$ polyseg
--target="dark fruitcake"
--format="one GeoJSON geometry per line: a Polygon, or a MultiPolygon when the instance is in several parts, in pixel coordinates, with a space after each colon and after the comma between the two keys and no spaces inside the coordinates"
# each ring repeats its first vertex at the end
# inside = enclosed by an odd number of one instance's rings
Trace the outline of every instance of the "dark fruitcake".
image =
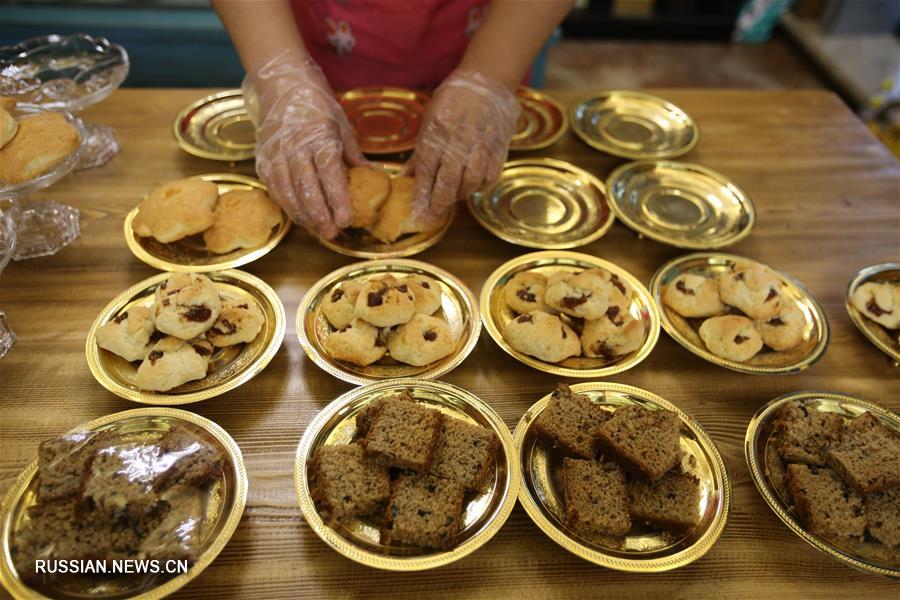
{"type": "Polygon", "coordinates": [[[595,437],[600,427],[611,415],[584,395],[573,393],[566,384],[560,384],[553,393],[550,402],[535,420],[533,427],[538,434],[548,439],[565,455],[579,458],[590,459],[594,457],[594,447],[595,437]]]}
{"type": "Polygon", "coordinates": [[[342,521],[358,516],[374,514],[382,508],[390,495],[390,479],[386,468],[367,459],[360,445],[355,443],[344,445],[330,445],[319,448],[310,464],[309,473],[313,496],[322,514],[329,520],[342,521]]]}
{"type": "Polygon", "coordinates": [[[382,533],[382,543],[389,544],[393,543],[408,544],[426,548],[446,548],[451,546],[460,528],[460,520],[464,495],[464,489],[458,482],[429,475],[418,475],[408,474],[399,476],[393,485],[386,515],[387,523],[382,533]]]}
{"type": "Polygon", "coordinates": [[[870,534],[882,543],[889,547],[895,547],[900,546],[900,487],[896,487],[889,490],[875,493],[865,497],[867,528],[870,534]]]}
{"type": "Polygon", "coordinates": [[[615,463],[565,458],[563,472],[566,509],[565,525],[589,540],[605,536],[620,537],[626,535],[631,528],[624,472],[615,463]]]}
{"type": "Polygon", "coordinates": [[[844,484],[831,469],[809,466],[801,464],[790,464],[787,468],[787,483],[794,501],[794,506],[800,518],[810,532],[829,539],[854,538],[862,538],[866,527],[866,517],[862,497],[844,484]]]}
{"type": "Polygon", "coordinates": [[[776,447],[780,456],[787,462],[823,466],[827,464],[824,451],[839,435],[843,427],[843,418],[835,413],[818,411],[802,402],[797,401],[784,404],[775,423],[775,432],[778,437],[776,447]]]}
{"type": "Polygon", "coordinates": [[[839,440],[833,443],[827,452],[829,464],[844,480],[861,493],[868,494],[888,489],[900,485],[900,434],[886,426],[876,417],[869,412],[865,412],[848,423],[839,440]]]}
{"type": "Polygon", "coordinates": [[[442,413],[415,402],[396,397],[383,399],[372,418],[368,432],[361,442],[368,456],[387,466],[414,469],[421,472],[428,472],[440,432],[442,413]]]}
{"type": "Polygon", "coordinates": [[[494,433],[483,427],[467,423],[455,418],[444,416],[441,427],[441,432],[434,454],[431,472],[441,477],[453,479],[469,490],[475,490],[479,488],[487,475],[493,469],[498,445],[498,441],[494,433]]]}
{"type": "Polygon", "coordinates": [[[649,482],[641,478],[630,478],[627,484],[630,516],[633,521],[645,522],[662,529],[680,531],[691,529],[697,524],[699,516],[698,511],[700,499],[698,479],[690,474],[671,472],[655,482],[649,482]]]}
{"type": "Polygon", "coordinates": [[[679,462],[682,454],[680,450],[680,419],[676,413],[665,410],[650,410],[634,404],[618,408],[611,418],[600,427],[598,434],[598,443],[603,451],[630,471],[655,482],[679,462]]]}

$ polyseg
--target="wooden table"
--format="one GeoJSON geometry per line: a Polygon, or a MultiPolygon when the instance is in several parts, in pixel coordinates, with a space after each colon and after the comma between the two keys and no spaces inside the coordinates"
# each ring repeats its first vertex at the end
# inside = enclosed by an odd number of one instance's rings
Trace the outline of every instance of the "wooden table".
{"type": "MultiPolygon", "coordinates": [[[[741,448],[749,417],[766,401],[790,391],[814,389],[846,392],[897,410],[900,406],[900,372],[854,328],[843,307],[846,285],[858,268],[900,258],[900,167],[836,96],[818,91],[779,92],[661,90],[661,94],[693,114],[702,128],[702,142],[686,158],[727,174],[753,197],[760,215],[754,233],[731,250],[773,265],[800,279],[823,305],[832,327],[832,340],[825,358],[801,374],[779,377],[744,376],[712,365],[687,352],[663,333],[648,360],[611,380],[648,389],[676,403],[708,430],[724,456],[734,487],[733,509],[722,539],[701,561],[667,574],[635,575],[603,569],[569,554],[546,537],[518,506],[497,536],[470,557],[431,572],[395,574],[362,567],[335,553],[315,536],[298,509],[292,482],[293,454],[304,428],[320,409],[351,386],[326,375],[306,358],[294,333],[294,313],[306,290],[318,279],[353,259],[328,252],[298,228],[271,254],[245,268],[275,287],[288,313],[288,331],[279,354],[259,377],[223,396],[185,407],[219,423],[236,439],[246,458],[250,482],[248,505],[241,524],[223,553],[200,577],[180,592],[180,596],[240,598],[393,596],[516,597],[584,596],[639,597],[654,593],[681,597],[740,596],[794,597],[817,594],[896,598],[898,583],[854,571],[823,556],[790,532],[764,503],[750,479],[741,448]]],[[[129,254],[121,234],[124,215],[149,189],[170,179],[218,171],[253,172],[249,162],[234,167],[189,156],[175,144],[169,129],[177,110],[207,92],[196,90],[121,90],[83,116],[117,128],[122,153],[102,168],[75,173],[41,195],[81,208],[81,238],[56,256],[11,264],[3,274],[0,303],[20,339],[0,365],[0,493],[5,493],[21,469],[35,456],[38,443],[93,418],[137,406],[109,393],[93,380],[84,361],[84,339],[92,320],[113,296],[155,272],[129,254]]],[[[474,353],[444,380],[471,390],[493,406],[511,428],[534,401],[554,388],[558,379],[517,364],[484,333],[474,353]]],[[[417,257],[459,275],[477,295],[488,274],[502,262],[528,251],[493,238],[463,210],[442,243],[417,257]]],[[[682,252],[644,239],[617,223],[603,239],[579,250],[619,263],[646,284],[659,265],[682,252]]],[[[619,161],[590,149],[570,134],[543,154],[570,161],[604,178],[619,161]]],[[[567,105],[577,94],[561,91],[554,95],[567,105]]]]}

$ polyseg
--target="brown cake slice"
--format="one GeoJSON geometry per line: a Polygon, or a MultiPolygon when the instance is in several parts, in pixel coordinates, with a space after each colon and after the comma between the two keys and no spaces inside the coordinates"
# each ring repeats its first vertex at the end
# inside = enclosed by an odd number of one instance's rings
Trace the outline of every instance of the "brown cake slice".
{"type": "Polygon", "coordinates": [[[38,497],[43,501],[49,501],[73,495],[80,491],[89,460],[98,449],[114,444],[118,441],[119,435],[106,430],[98,432],[79,432],[48,440],[40,444],[38,452],[38,497]]]}
{"type": "Polygon", "coordinates": [[[627,534],[631,527],[625,478],[624,472],[614,463],[591,460],[584,460],[565,458],[563,472],[566,509],[565,526],[577,532],[587,539],[594,539],[606,536],[621,537],[627,534]]]}
{"type": "Polygon", "coordinates": [[[483,427],[467,423],[459,419],[445,416],[442,420],[441,431],[432,462],[431,473],[446,478],[455,480],[468,490],[478,490],[488,474],[494,467],[498,441],[494,433],[483,427]]]}
{"type": "Polygon", "coordinates": [[[175,485],[197,486],[202,487],[220,478],[224,470],[225,458],[216,440],[201,430],[178,424],[170,430],[159,440],[158,445],[161,451],[161,459],[167,466],[157,483],[156,490],[162,490],[175,485]]]}
{"type": "MultiPolygon", "coordinates": [[[[371,426],[372,420],[380,408],[384,398],[378,398],[368,403],[357,415],[355,419],[357,434],[362,437],[366,436],[371,426]]],[[[414,402],[414,400],[408,390],[404,390],[399,396],[414,402]]]]}
{"type": "Polygon", "coordinates": [[[309,467],[309,474],[313,497],[326,520],[337,521],[345,521],[355,517],[374,514],[382,509],[390,494],[390,478],[385,467],[367,459],[361,446],[356,443],[344,445],[330,445],[321,447],[317,450],[309,467]]]}
{"type": "Polygon", "coordinates": [[[157,509],[159,500],[155,488],[165,466],[160,460],[161,454],[159,447],[138,442],[114,445],[97,451],[91,460],[85,476],[81,499],[83,511],[93,514],[97,518],[109,521],[138,520],[147,517],[157,509]]]}
{"type": "Polygon", "coordinates": [[[430,468],[434,452],[440,432],[442,416],[440,412],[413,401],[408,392],[405,395],[385,398],[380,404],[372,418],[368,432],[361,442],[368,456],[380,463],[392,467],[409,468],[426,473],[430,468]]]}
{"type": "Polygon", "coordinates": [[[840,439],[832,444],[827,451],[829,465],[834,469],[841,478],[861,493],[868,494],[888,489],[900,485],[900,435],[885,425],[876,417],[869,412],[865,412],[848,423],[840,439]]]}
{"type": "Polygon", "coordinates": [[[665,530],[682,531],[694,528],[699,520],[699,504],[700,500],[699,485],[697,478],[689,474],[673,472],[668,473],[656,482],[649,482],[641,478],[630,478],[627,484],[629,503],[629,513],[633,521],[645,522],[665,530]]]}
{"type": "Polygon", "coordinates": [[[787,468],[787,483],[794,501],[794,506],[801,520],[810,532],[829,539],[862,538],[866,527],[866,517],[862,497],[846,485],[831,469],[790,463],[787,468]]]}
{"type": "Polygon", "coordinates": [[[680,461],[682,454],[680,447],[680,419],[676,413],[665,410],[651,410],[635,405],[628,405],[617,409],[613,416],[601,426],[598,432],[598,444],[604,452],[627,469],[652,481],[659,479],[680,461]]]}
{"type": "Polygon", "coordinates": [[[843,428],[843,418],[835,413],[818,411],[802,402],[796,401],[785,404],[781,409],[775,423],[775,432],[778,437],[777,448],[779,454],[787,463],[800,463],[823,466],[827,464],[824,450],[837,439],[843,428]]]}
{"type": "Polygon", "coordinates": [[[612,415],[583,395],[573,393],[567,384],[560,384],[553,393],[550,402],[534,421],[533,428],[538,434],[548,439],[565,455],[579,458],[590,459],[594,458],[594,439],[600,427],[612,415]]]}
{"type": "Polygon", "coordinates": [[[406,544],[427,548],[447,548],[451,546],[460,528],[460,519],[465,490],[459,483],[453,480],[440,478],[432,475],[400,475],[394,483],[386,515],[387,523],[382,533],[382,543],[387,544],[397,543],[406,544]]]}
{"type": "Polygon", "coordinates": [[[872,537],[891,548],[900,546],[900,486],[866,496],[864,501],[866,512],[867,528],[872,537]]]}
{"type": "Polygon", "coordinates": [[[167,489],[160,498],[169,506],[165,516],[156,527],[149,531],[140,544],[139,557],[143,559],[168,560],[185,560],[192,564],[199,556],[205,529],[206,491],[194,486],[181,485],[167,489]]]}

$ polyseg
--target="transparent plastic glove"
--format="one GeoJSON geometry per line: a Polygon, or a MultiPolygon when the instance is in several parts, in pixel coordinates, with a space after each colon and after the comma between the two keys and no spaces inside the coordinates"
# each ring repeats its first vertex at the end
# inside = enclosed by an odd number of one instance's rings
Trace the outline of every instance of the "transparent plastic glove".
{"type": "Polygon", "coordinates": [[[366,164],[348,121],[331,88],[319,67],[300,50],[285,50],[246,78],[242,87],[248,112],[256,127],[256,170],[267,186],[270,196],[283,208],[291,219],[305,227],[312,234],[331,239],[351,223],[351,208],[345,164],[357,165],[366,164]]]}
{"type": "Polygon", "coordinates": [[[488,183],[499,179],[520,110],[519,103],[514,94],[503,84],[472,71],[456,70],[437,89],[430,103],[418,136],[415,152],[406,169],[406,174],[415,174],[413,202],[414,215],[426,222],[438,220],[459,199],[467,197],[488,183]]]}

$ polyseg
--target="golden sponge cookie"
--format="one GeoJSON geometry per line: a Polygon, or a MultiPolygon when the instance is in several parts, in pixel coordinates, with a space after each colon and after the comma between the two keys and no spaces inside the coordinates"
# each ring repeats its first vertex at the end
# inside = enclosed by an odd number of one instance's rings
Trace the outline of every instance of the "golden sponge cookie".
{"type": "Polygon", "coordinates": [[[0,96],[0,107],[7,111],[13,110],[16,106],[17,102],[14,98],[6,96],[0,96]]]}
{"type": "Polygon", "coordinates": [[[366,167],[352,167],[348,172],[350,197],[351,201],[352,217],[351,227],[358,228],[369,228],[377,223],[379,211],[389,196],[391,189],[391,178],[387,173],[366,167]]]}
{"type": "Polygon", "coordinates": [[[241,248],[254,248],[262,246],[269,238],[273,230],[281,221],[281,209],[261,190],[254,189],[250,190],[235,190],[227,192],[220,197],[214,213],[214,223],[203,234],[205,245],[211,252],[222,254],[241,248]]]}
{"type": "Polygon", "coordinates": [[[200,233],[211,227],[215,220],[215,211],[218,195],[218,187],[213,183],[197,178],[189,178],[167,183],[153,190],[141,203],[132,225],[134,232],[140,237],[152,237],[163,243],[170,243],[191,235],[200,233]]]}
{"type": "Polygon", "coordinates": [[[384,243],[391,243],[406,234],[428,231],[433,229],[419,220],[412,214],[412,202],[414,179],[410,177],[392,177],[390,193],[380,212],[378,222],[369,230],[375,238],[384,243]]]}
{"type": "Polygon", "coordinates": [[[18,121],[18,131],[10,141],[0,151],[0,180],[12,184],[19,184],[36,178],[48,172],[65,160],[71,153],[77,149],[81,141],[77,130],[60,113],[46,112],[25,117],[18,121]]]}
{"type": "Polygon", "coordinates": [[[0,105],[0,148],[6,146],[15,136],[18,129],[18,125],[14,117],[4,108],[0,105]]]}

